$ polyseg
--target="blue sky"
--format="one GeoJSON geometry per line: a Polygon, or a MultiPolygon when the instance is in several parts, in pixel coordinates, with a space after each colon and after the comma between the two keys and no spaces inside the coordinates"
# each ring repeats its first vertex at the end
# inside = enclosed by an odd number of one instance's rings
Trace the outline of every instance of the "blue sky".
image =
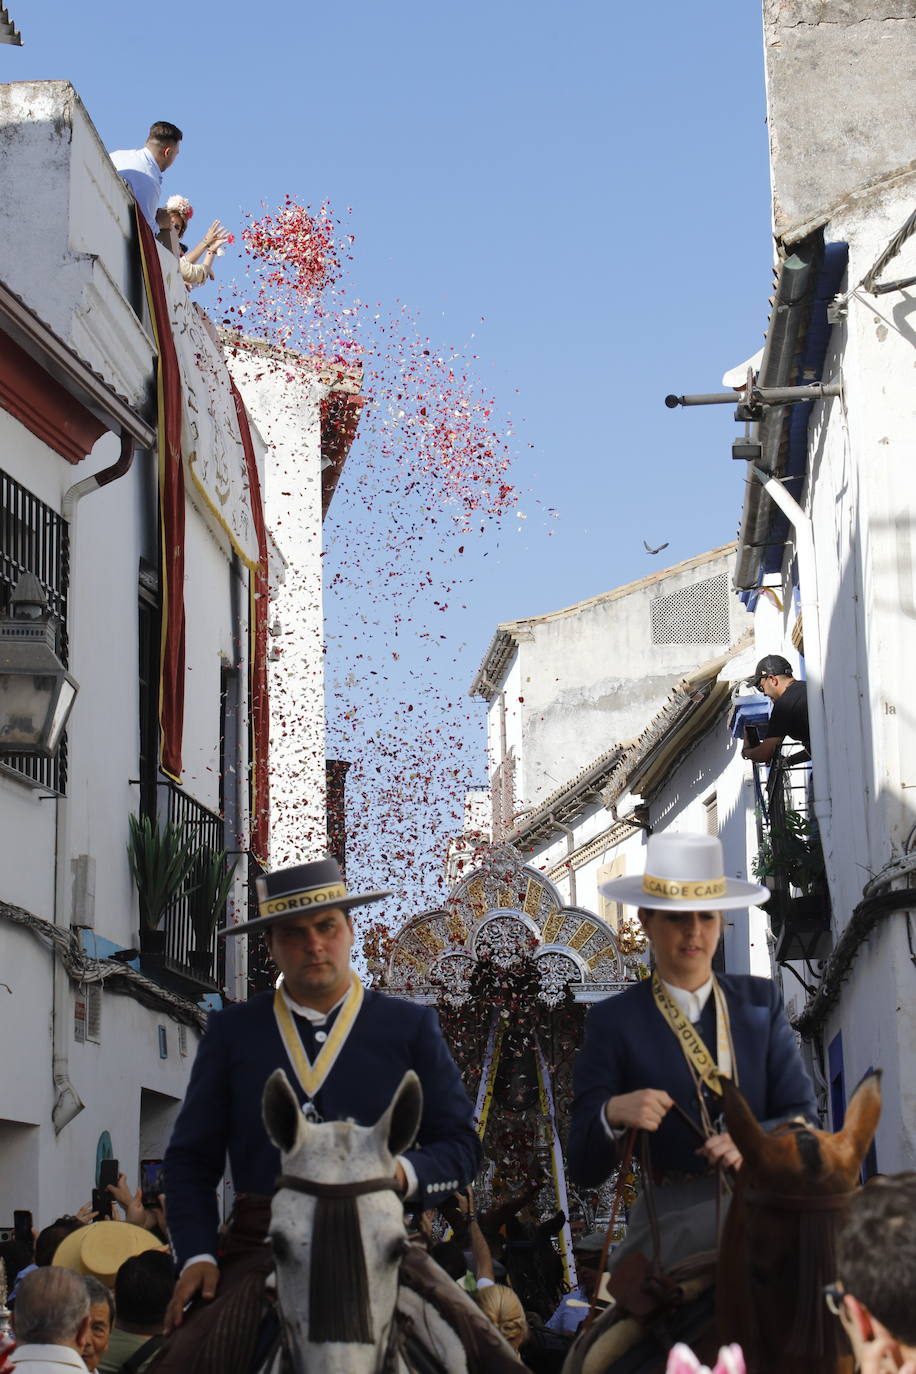
{"type": "MultiPolygon", "coordinates": [[[[167,12],[97,0],[91,4],[11,2],[11,14],[26,40],[23,48],[0,47],[0,80],[66,77],[74,83],[108,147],[137,146],[153,118],[171,119],[185,130],[184,148],[165,189],[190,196],[203,226],[216,214],[238,232],[244,212],[291,194],[314,206],[329,200],[356,236],[352,287],[366,299],[407,303],[432,339],[474,352],[480,381],[512,423],[520,511],[466,548],[463,593],[441,620],[449,647],[437,669],[442,693],[464,694],[497,622],[570,604],[735,537],[745,470],[730,460],[730,408],[669,412],[662,402],[667,391],[718,391],[722,372],[759,348],[765,328],[772,262],[760,15],[755,5],[713,0],[696,7],[665,0],[650,7],[579,1],[560,6],[503,0],[447,6],[404,0],[333,7],[266,2],[167,12]],[[642,538],[671,546],[656,560],[644,554],[642,538]]],[[[466,753],[468,781],[485,773],[478,735],[471,726],[466,753]]],[[[330,606],[333,661],[353,607],[330,606]]],[[[342,559],[352,531],[341,527],[335,557],[342,559]]],[[[406,654],[416,673],[423,658],[406,654]]]]}

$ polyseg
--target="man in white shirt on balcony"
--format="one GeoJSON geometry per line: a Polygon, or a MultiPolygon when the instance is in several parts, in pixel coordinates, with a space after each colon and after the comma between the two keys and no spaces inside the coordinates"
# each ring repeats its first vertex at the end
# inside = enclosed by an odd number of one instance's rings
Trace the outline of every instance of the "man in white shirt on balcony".
{"type": "Polygon", "coordinates": [[[83,1278],[69,1269],[47,1265],[25,1275],[18,1287],[13,1322],[17,1346],[7,1360],[16,1374],[81,1374],[87,1374],[87,1368],[80,1354],[91,1325],[89,1291],[83,1278]]]}
{"type": "MultiPolygon", "coordinates": [[[[116,170],[131,189],[146,220],[155,234],[159,227],[157,218],[163,174],[178,156],[183,135],[178,127],[168,122],[158,121],[151,126],[145,146],[139,149],[113,151],[110,155],[116,170]]],[[[168,216],[163,222],[168,225],[168,216]]]]}

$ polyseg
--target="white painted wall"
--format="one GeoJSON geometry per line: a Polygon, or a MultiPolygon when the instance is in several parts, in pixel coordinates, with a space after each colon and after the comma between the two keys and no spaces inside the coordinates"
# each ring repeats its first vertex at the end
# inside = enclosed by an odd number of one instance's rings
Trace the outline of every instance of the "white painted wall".
{"type": "Polygon", "coordinates": [[[269,676],[271,727],[271,863],[274,868],[322,856],[326,851],[325,715],[323,646],[321,436],[320,403],[329,388],[316,375],[310,360],[240,346],[227,357],[231,372],[266,444],[264,499],[267,523],[288,564],[282,585],[272,587],[271,622],[279,622],[280,632],[271,642],[277,657],[271,662],[269,676]]]}
{"type": "MultiPolygon", "coordinates": [[[[524,623],[516,655],[501,682],[506,697],[507,729],[519,737],[517,779],[519,809],[535,807],[610,747],[635,737],[666,698],[673,681],[734,643],[751,625],[750,618],[736,597],[729,600],[727,636],[700,643],[665,644],[652,641],[652,602],[723,574],[729,589],[733,566],[732,545],[723,551],[698,557],[630,585],[524,623]]],[[[490,744],[492,766],[495,730],[491,725],[490,744]]],[[[499,710],[497,698],[490,705],[491,718],[499,710]]]]}
{"type": "MultiPolygon", "coordinates": [[[[55,920],[55,873],[62,872],[60,922],[67,926],[72,910],[72,859],[85,854],[95,858],[95,935],[102,955],[137,943],[137,908],[126,857],[128,814],[138,806],[138,571],[141,557],[156,561],[156,466],[152,455],[137,453],[128,475],[80,500],[71,528],[70,667],[81,687],[69,725],[69,793],[63,804],[8,776],[0,775],[1,898],[45,920],[55,920]],[[58,835],[55,824],[58,809],[65,808],[66,823],[58,835]]],[[[54,1094],[51,1076],[52,960],[46,948],[29,932],[0,920],[0,1002],[0,1156],[0,1226],[9,1223],[14,1206],[31,1208],[39,1226],[89,1200],[99,1135],[105,1129],[132,1183],[141,1154],[163,1144],[168,1123],[184,1091],[198,1036],[188,1028],[186,1055],[180,1054],[178,1022],[123,995],[103,991],[100,1044],[75,1042],[73,987],[68,985],[60,1013],[71,1083],[86,1106],[57,1136],[50,1123],[54,1094]],[[166,1027],[166,1057],[160,1057],[159,1026],[166,1027]]],[[[72,87],[55,81],[0,87],[0,277],[112,385],[136,404],[152,389],[152,344],[148,331],[131,307],[128,197],[72,87]]],[[[230,546],[214,534],[190,492],[186,510],[186,572],[187,668],[184,742],[185,790],[213,810],[219,797],[220,664],[240,661],[243,683],[248,673],[248,574],[238,597],[239,622],[232,622],[230,546]]],[[[73,468],[0,409],[0,466],[58,513],[69,486],[115,461],[119,441],[106,434],[86,461],[73,468]]],[[[237,775],[247,777],[244,731],[237,775]]]]}
{"type": "MultiPolygon", "coordinates": [[[[916,395],[912,384],[916,323],[911,292],[851,298],[845,323],[833,327],[824,376],[843,375],[844,400],[817,407],[809,432],[810,475],[805,503],[814,525],[829,757],[813,765],[823,770],[832,808],[823,833],[837,937],[870,879],[911,849],[916,831],[916,723],[912,687],[916,665],[916,483],[913,476],[913,435],[916,430],[916,395]]],[[[886,1109],[877,1139],[878,1168],[888,1173],[916,1164],[916,1060],[912,1003],[913,968],[906,937],[906,913],[886,915],[857,956],[837,1008],[825,1026],[824,1046],[842,1031],[847,1095],[868,1066],[882,1066],[886,1109]]],[[[849,244],[848,283],[858,283],[911,212],[916,179],[911,176],[855,199],[855,205],[826,225],[825,239],[849,244]]],[[[888,270],[890,277],[911,276],[916,269],[916,241],[911,240],[888,270]]]]}

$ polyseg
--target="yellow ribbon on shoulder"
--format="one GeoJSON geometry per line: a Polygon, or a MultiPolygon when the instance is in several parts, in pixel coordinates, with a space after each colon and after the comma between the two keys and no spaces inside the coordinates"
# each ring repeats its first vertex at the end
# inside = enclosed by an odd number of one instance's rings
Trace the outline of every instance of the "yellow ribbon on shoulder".
{"type": "Polygon", "coordinates": [[[732,1045],[727,1004],[717,979],[713,975],[713,994],[715,998],[717,1015],[717,1063],[694,1026],[669,995],[655,970],[652,976],[652,990],[656,1006],[675,1034],[691,1069],[715,1094],[722,1096],[721,1073],[725,1072],[737,1085],[737,1065],[732,1045]]]}
{"type": "Polygon", "coordinates": [[[355,972],[350,970],[350,990],[337,1016],[333,1026],[313,1065],[309,1060],[294,1022],[294,1018],[279,987],[274,992],[273,1009],[279,1032],[292,1068],[303,1090],[311,1101],[317,1094],[331,1070],[351,1031],[362,1005],[364,994],[363,986],[355,972]]]}

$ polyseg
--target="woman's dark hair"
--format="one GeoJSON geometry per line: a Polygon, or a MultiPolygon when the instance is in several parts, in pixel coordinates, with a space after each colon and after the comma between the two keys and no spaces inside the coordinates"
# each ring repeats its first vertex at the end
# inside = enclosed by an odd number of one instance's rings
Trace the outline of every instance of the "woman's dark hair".
{"type": "Polygon", "coordinates": [[[859,1300],[896,1340],[912,1347],[916,1342],[916,1171],[874,1178],[851,1197],[838,1242],[838,1277],[849,1294],[859,1300]]]}

